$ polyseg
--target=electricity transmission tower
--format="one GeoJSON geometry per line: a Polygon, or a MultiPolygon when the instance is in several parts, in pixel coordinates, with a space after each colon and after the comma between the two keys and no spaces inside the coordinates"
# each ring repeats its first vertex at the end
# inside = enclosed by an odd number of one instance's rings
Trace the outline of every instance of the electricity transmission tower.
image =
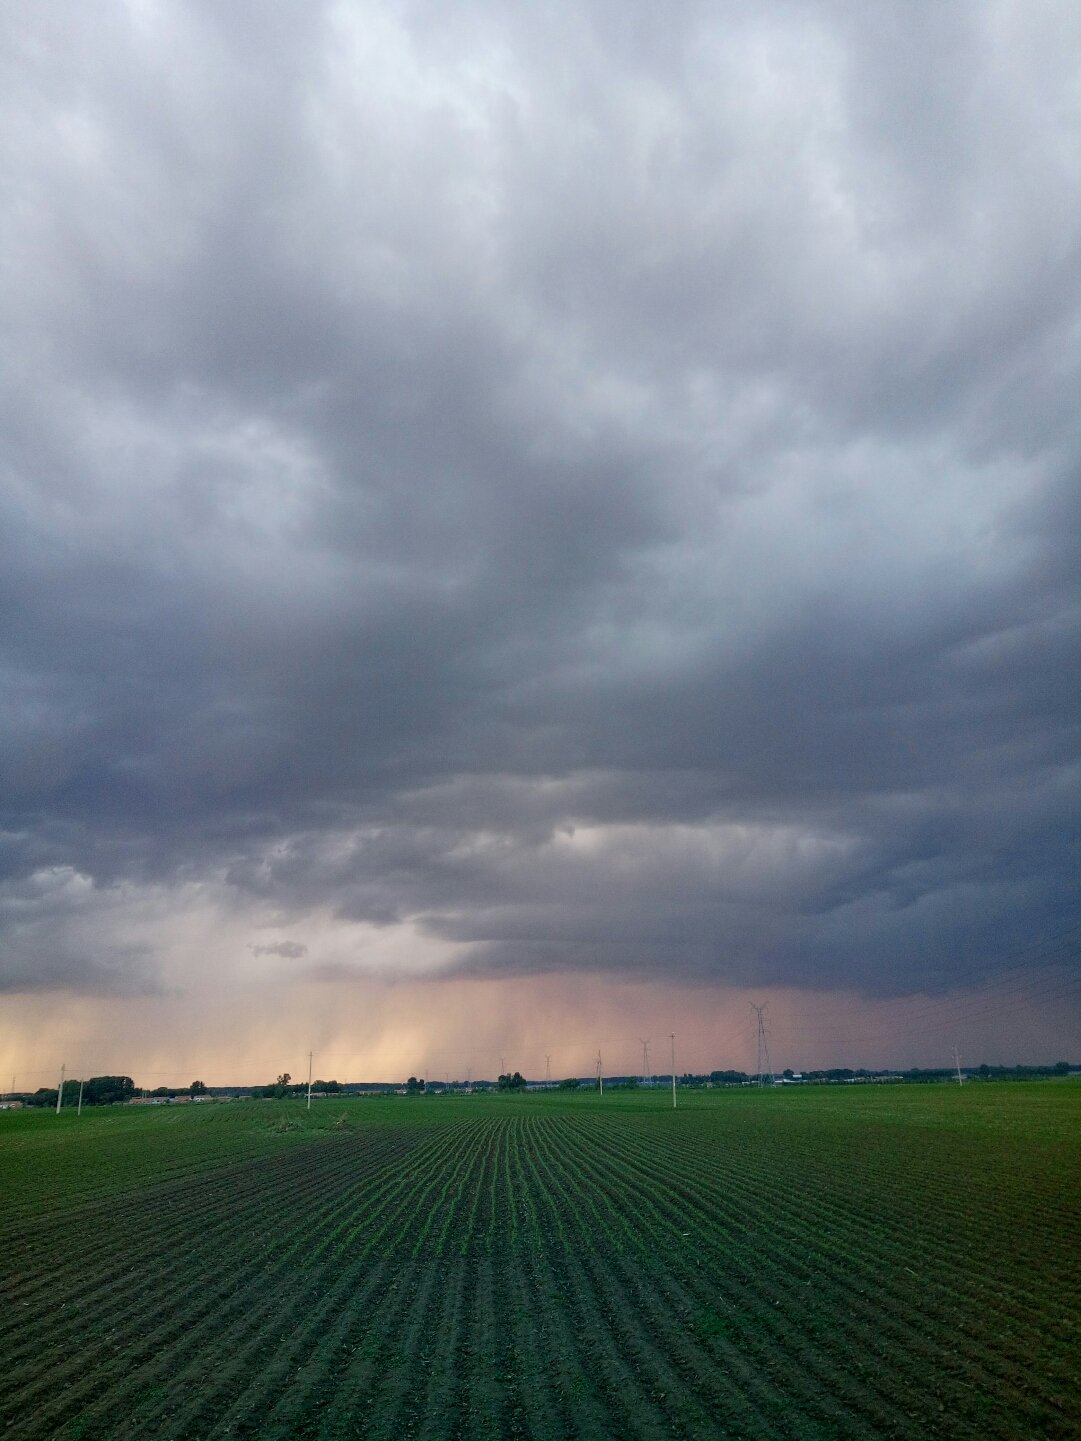
{"type": "Polygon", "coordinates": [[[958,1047],[954,1046],[954,1055],[958,1085],[963,1084],[963,1078],[960,1066],[958,1047]]]}
{"type": "Polygon", "coordinates": [[[596,1071],[599,1090],[600,1095],[603,1096],[603,1068],[602,1055],[599,1049],[596,1058],[596,1071]]]}
{"type": "Polygon", "coordinates": [[[750,1008],[756,1013],[757,1021],[757,1064],[756,1073],[759,1086],[765,1084],[767,1075],[771,1083],[775,1083],[775,1077],[772,1071],[768,1048],[767,1031],[764,1020],[764,1013],[766,1009],[766,1003],[759,1005],[750,1002],[750,1008]]]}
{"type": "Polygon", "coordinates": [[[546,1088],[550,1087],[551,1083],[550,1055],[546,1054],[546,1069],[545,1082],[546,1088]]]}
{"type": "Polygon", "coordinates": [[[642,1046],[642,1076],[643,1084],[647,1086],[652,1085],[652,1078],[650,1070],[649,1051],[649,1039],[639,1038],[642,1046]]]}

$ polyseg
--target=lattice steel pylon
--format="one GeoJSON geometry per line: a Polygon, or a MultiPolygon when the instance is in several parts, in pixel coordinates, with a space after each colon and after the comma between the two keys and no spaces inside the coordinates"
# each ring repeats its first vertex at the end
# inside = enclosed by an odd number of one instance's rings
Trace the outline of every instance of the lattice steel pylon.
{"type": "Polygon", "coordinates": [[[639,1038],[642,1048],[642,1080],[643,1084],[648,1086],[652,1085],[652,1080],[649,1057],[649,1040],[644,1038],[639,1038]]]}
{"type": "Polygon", "coordinates": [[[767,1007],[765,1003],[760,1004],[750,1003],[750,1008],[755,1012],[757,1019],[757,1081],[759,1085],[765,1084],[767,1075],[770,1083],[775,1083],[775,1077],[772,1071],[768,1047],[767,1030],[764,1020],[764,1013],[767,1007]]]}

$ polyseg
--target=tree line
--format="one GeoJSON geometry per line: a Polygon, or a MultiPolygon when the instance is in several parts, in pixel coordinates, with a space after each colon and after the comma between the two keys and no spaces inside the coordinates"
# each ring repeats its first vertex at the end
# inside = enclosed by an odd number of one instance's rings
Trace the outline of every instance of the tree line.
{"type": "MultiPolygon", "coordinates": [[[[147,1092],[138,1091],[131,1076],[108,1075],[64,1080],[62,1108],[77,1105],[81,1096],[83,1106],[122,1104],[142,1095],[155,1099],[172,1100],[211,1095],[211,1090],[200,1079],[180,1088],[161,1086],[147,1092]]],[[[955,1080],[956,1068],[912,1068],[891,1071],[836,1067],[802,1072],[797,1076],[787,1067],[782,1073],[783,1080],[825,1083],[887,1079],[921,1083],[955,1080]]],[[[1035,1079],[1066,1076],[1080,1068],[1061,1060],[1051,1065],[981,1066],[961,1069],[966,1080],[1035,1079]]],[[[729,1069],[700,1074],[685,1073],[678,1079],[682,1087],[753,1084],[758,1078],[742,1071],[729,1069]]],[[[245,1093],[256,1099],[280,1099],[307,1095],[308,1082],[294,1082],[287,1071],[268,1084],[251,1088],[245,1093]]],[[[33,1093],[12,1093],[31,1107],[56,1107],[58,1089],[41,1086],[33,1093]]],[[[527,1082],[519,1071],[499,1075],[496,1088],[501,1091],[525,1090],[527,1082]]],[[[350,1090],[336,1080],[315,1079],[310,1083],[313,1094],[345,1094],[350,1090]]],[[[639,1084],[638,1077],[613,1077],[605,1083],[609,1089],[635,1089],[639,1084]]],[[[408,1094],[423,1094],[428,1088],[425,1080],[410,1076],[405,1086],[408,1094]]],[[[573,1077],[552,1084],[560,1090],[578,1090],[584,1083],[573,1077]]],[[[668,1084],[668,1078],[654,1077],[655,1083],[668,1084]]],[[[229,1088],[229,1094],[242,1095],[242,1090],[229,1088]]]]}
{"type": "MultiPolygon", "coordinates": [[[[134,1082],[130,1076],[96,1076],[84,1080],[70,1079],[64,1081],[62,1106],[79,1104],[80,1088],[82,1092],[82,1104],[91,1106],[122,1103],[135,1097],[136,1091],[134,1082]]],[[[58,1088],[41,1087],[31,1095],[24,1095],[23,1099],[30,1106],[57,1106],[58,1088]]]]}

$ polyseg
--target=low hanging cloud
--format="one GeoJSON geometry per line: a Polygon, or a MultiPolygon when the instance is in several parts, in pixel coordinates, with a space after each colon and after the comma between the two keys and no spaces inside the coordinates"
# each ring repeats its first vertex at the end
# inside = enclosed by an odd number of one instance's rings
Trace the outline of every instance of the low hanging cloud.
{"type": "Polygon", "coordinates": [[[490,977],[558,973],[909,994],[997,964],[1076,919],[1079,440],[1081,122],[1073,70],[1081,19],[1070,4],[949,6],[924,15],[793,5],[523,7],[495,1],[471,7],[186,5],[13,7],[3,17],[4,185],[0,525],[0,986],[137,992],[184,983],[185,966],[155,935],[205,935],[201,918],[219,969],[253,958],[303,962],[313,983],[358,973],[490,977]],[[243,941],[256,928],[307,940],[243,941]]]}
{"type": "Polygon", "coordinates": [[[281,941],[264,944],[250,944],[249,948],[254,956],[275,956],[291,960],[300,959],[308,953],[308,947],[301,943],[286,941],[281,941]]]}

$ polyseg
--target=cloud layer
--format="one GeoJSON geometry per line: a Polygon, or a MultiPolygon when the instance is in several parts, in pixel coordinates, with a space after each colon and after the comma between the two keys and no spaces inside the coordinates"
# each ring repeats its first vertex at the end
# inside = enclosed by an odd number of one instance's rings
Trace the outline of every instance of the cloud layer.
{"type": "Polygon", "coordinates": [[[252,5],[14,5],[4,27],[0,548],[0,986],[150,994],[184,985],[174,938],[219,921],[221,962],[310,976],[601,974],[896,995],[947,987],[1077,918],[1081,113],[1075,79],[1081,15],[1066,3],[871,8],[777,2],[768,6],[252,5]]]}

